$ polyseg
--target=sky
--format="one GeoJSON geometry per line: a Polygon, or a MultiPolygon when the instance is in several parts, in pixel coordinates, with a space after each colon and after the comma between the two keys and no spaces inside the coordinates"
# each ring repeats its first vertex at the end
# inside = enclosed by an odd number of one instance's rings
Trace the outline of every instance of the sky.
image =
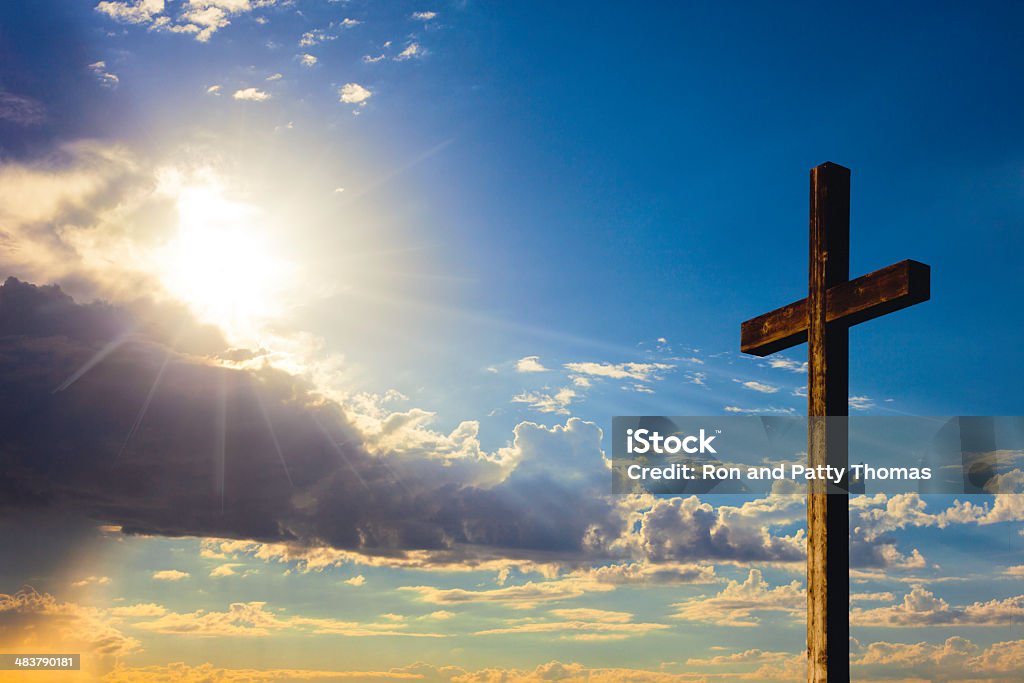
{"type": "MultiPolygon", "coordinates": [[[[1024,248],[1024,107],[1020,4],[905,3],[671,4],[392,2],[313,0],[51,0],[0,5],[0,451],[0,651],[82,652],[84,681],[803,681],[805,510],[802,497],[611,495],[607,461],[613,415],[801,415],[806,409],[806,353],[801,346],[762,360],[739,353],[739,322],[806,296],[808,169],[827,160],[852,168],[851,275],[910,258],[931,265],[931,300],[851,330],[851,415],[1020,415],[1020,255],[1024,248]]],[[[856,680],[1012,681],[1023,666],[1024,498],[1018,495],[955,497],[908,493],[851,498],[851,660],[856,680]]]]}

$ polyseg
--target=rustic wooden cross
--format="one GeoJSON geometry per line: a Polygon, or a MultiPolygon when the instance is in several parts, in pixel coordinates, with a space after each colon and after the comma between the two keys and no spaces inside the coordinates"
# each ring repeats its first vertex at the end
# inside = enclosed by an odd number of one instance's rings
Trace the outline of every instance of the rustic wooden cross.
{"type": "MultiPolygon", "coordinates": [[[[807,298],[741,323],[741,352],[765,356],[808,341],[808,458],[810,466],[847,466],[847,433],[845,421],[826,421],[824,417],[848,415],[848,327],[930,299],[930,267],[909,259],[849,281],[849,233],[850,169],[828,162],[811,169],[809,290],[807,298]]],[[[847,495],[827,494],[821,481],[808,492],[807,551],[807,650],[809,683],[849,681],[849,511],[847,495]]]]}

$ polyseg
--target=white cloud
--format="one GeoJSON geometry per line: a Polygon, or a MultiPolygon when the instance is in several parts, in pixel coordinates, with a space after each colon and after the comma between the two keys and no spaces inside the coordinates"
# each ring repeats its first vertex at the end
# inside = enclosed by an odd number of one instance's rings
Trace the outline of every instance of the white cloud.
{"type": "MultiPolygon", "coordinates": [[[[755,381],[746,381],[741,383],[743,387],[760,393],[771,394],[778,392],[779,388],[775,386],[755,381]]],[[[736,380],[735,381],[740,382],[740,380],[736,380]]]]}
{"type": "Polygon", "coordinates": [[[412,42],[400,53],[394,58],[397,61],[403,61],[411,59],[415,57],[420,57],[425,53],[417,42],[412,42]]]}
{"type": "Polygon", "coordinates": [[[874,400],[866,396],[851,396],[848,401],[849,407],[855,410],[868,410],[876,405],[875,404],[874,400]]]}
{"type": "Polygon", "coordinates": [[[215,578],[220,577],[235,576],[237,573],[234,568],[241,565],[228,563],[219,566],[215,568],[210,572],[210,576],[215,578]]]}
{"type": "Polygon", "coordinates": [[[311,67],[315,65],[318,61],[317,57],[313,55],[307,53],[299,56],[300,63],[304,66],[311,67]]]}
{"type": "Polygon", "coordinates": [[[1024,615],[1024,595],[975,603],[961,607],[955,607],[917,583],[901,602],[891,606],[870,609],[854,608],[850,611],[851,625],[896,628],[911,628],[949,626],[1001,626],[1019,623],[1024,615]]]}
{"type": "Polygon", "coordinates": [[[438,16],[437,12],[433,11],[419,11],[411,13],[411,18],[415,20],[424,21],[429,21],[434,19],[438,16]]]}
{"type": "MultiPolygon", "coordinates": [[[[115,20],[124,23],[143,25],[148,24],[148,30],[193,35],[198,42],[206,42],[219,30],[230,24],[230,17],[249,12],[256,8],[274,4],[274,0],[257,0],[253,3],[249,0],[185,0],[181,5],[181,10],[176,20],[164,13],[166,9],[164,0],[136,0],[136,2],[126,2],[104,1],[99,3],[95,9],[115,20]]],[[[256,22],[265,23],[266,19],[259,17],[256,22]]]]}
{"type": "Polygon", "coordinates": [[[728,405],[723,408],[725,412],[737,414],[751,414],[774,415],[791,415],[796,413],[795,409],[791,408],[774,407],[754,408],[748,408],[732,405],[728,405]]]}
{"type": "Polygon", "coordinates": [[[511,402],[528,404],[530,408],[542,413],[569,414],[568,407],[577,396],[576,391],[568,387],[562,387],[552,394],[548,394],[541,392],[524,392],[513,397],[511,402]]]}
{"type": "Polygon", "coordinates": [[[715,596],[698,598],[672,605],[677,611],[670,616],[675,619],[721,626],[754,627],[759,625],[759,619],[752,613],[770,611],[781,612],[794,617],[803,613],[806,605],[806,596],[800,582],[796,581],[773,588],[766,582],[758,569],[751,569],[744,582],[730,581],[726,587],[715,596]]]}
{"type": "Polygon", "coordinates": [[[376,63],[382,61],[386,58],[384,54],[381,54],[375,57],[369,55],[365,55],[362,57],[362,61],[367,64],[376,63]]]}
{"type": "Polygon", "coordinates": [[[801,373],[806,373],[808,365],[807,362],[800,362],[784,357],[774,357],[767,360],[768,364],[770,368],[784,369],[792,372],[801,373]]]}
{"type": "Polygon", "coordinates": [[[343,28],[349,29],[359,25],[363,23],[358,20],[353,19],[349,18],[345,18],[338,24],[343,28]]]}
{"type": "Polygon", "coordinates": [[[164,0],[137,0],[133,2],[118,2],[104,1],[97,4],[95,10],[108,16],[113,19],[124,23],[135,24],[147,23],[164,11],[164,0]]]}
{"type": "Polygon", "coordinates": [[[326,32],[322,29],[314,29],[303,34],[300,39],[299,44],[300,47],[307,47],[316,45],[325,42],[335,40],[337,36],[326,32]]]}
{"type": "Polygon", "coordinates": [[[178,581],[189,577],[190,573],[177,570],[161,570],[153,573],[151,577],[155,580],[164,581],[178,581]]]}
{"type": "Polygon", "coordinates": [[[274,73],[274,74],[267,76],[265,80],[270,82],[275,81],[281,80],[284,76],[280,73],[274,73]]]}
{"type": "Polygon", "coordinates": [[[364,106],[368,100],[372,97],[373,93],[361,85],[356,83],[347,83],[338,90],[340,102],[348,104],[356,104],[360,106],[364,106]]]}
{"type": "Polygon", "coordinates": [[[222,85],[217,84],[208,87],[206,90],[207,94],[220,95],[222,89],[222,85]]]}
{"type": "Polygon", "coordinates": [[[616,364],[604,362],[579,362],[565,364],[564,367],[571,372],[582,375],[598,376],[613,379],[630,379],[643,382],[655,379],[660,379],[660,372],[674,369],[674,365],[662,363],[641,363],[631,362],[616,364]]]}
{"type": "Polygon", "coordinates": [[[265,101],[270,99],[271,95],[266,92],[250,86],[249,88],[241,89],[234,92],[233,97],[235,100],[259,102],[265,101]]]}
{"type": "Polygon", "coordinates": [[[543,366],[539,360],[539,356],[527,356],[517,361],[516,366],[516,371],[520,373],[536,373],[549,371],[549,369],[543,366]]]}
{"type": "Polygon", "coordinates": [[[88,65],[88,67],[96,76],[102,86],[107,87],[116,87],[119,82],[119,78],[114,74],[106,71],[106,62],[101,60],[88,65]]]}
{"type": "Polygon", "coordinates": [[[346,580],[342,583],[356,587],[364,585],[367,581],[363,575],[357,575],[346,580]]]}

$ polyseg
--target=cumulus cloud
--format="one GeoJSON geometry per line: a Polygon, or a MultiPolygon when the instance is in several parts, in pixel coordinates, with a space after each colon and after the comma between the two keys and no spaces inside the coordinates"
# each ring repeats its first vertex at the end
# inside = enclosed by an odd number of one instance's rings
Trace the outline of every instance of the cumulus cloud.
{"type": "Polygon", "coordinates": [[[953,626],[978,626],[989,627],[1009,625],[1019,623],[1024,614],[1024,595],[973,603],[961,607],[953,606],[919,584],[913,586],[900,603],[889,606],[865,609],[857,607],[850,610],[851,625],[893,628],[911,628],[953,626]]]}
{"type": "Polygon", "coordinates": [[[523,358],[522,358],[516,362],[516,371],[520,373],[529,373],[546,372],[550,370],[542,365],[539,359],[539,356],[528,356],[523,358]]]}
{"type": "Polygon", "coordinates": [[[718,625],[741,627],[757,627],[761,621],[753,614],[763,612],[780,612],[795,618],[806,610],[806,594],[798,580],[772,588],[763,577],[761,571],[753,568],[743,582],[731,581],[721,592],[714,596],[697,598],[672,605],[677,610],[671,615],[674,619],[718,625]]]}
{"type": "Polygon", "coordinates": [[[145,25],[148,30],[192,35],[198,42],[207,42],[219,30],[229,25],[231,17],[250,12],[255,8],[274,4],[274,0],[186,0],[182,3],[175,19],[169,13],[164,0],[136,0],[132,2],[111,1],[105,0],[96,5],[96,10],[116,21],[128,24],[145,25]]]}
{"type": "Polygon", "coordinates": [[[103,1],[98,3],[95,8],[98,12],[105,14],[116,21],[132,24],[148,23],[164,11],[164,0],[137,0],[133,2],[123,2],[103,1]]]}
{"type": "Polygon", "coordinates": [[[96,677],[117,658],[139,651],[140,644],[138,640],[123,633],[109,613],[101,609],[62,601],[48,593],[42,593],[29,586],[13,594],[0,594],[0,649],[11,652],[53,651],[82,653],[83,674],[96,677]]]}
{"type": "Polygon", "coordinates": [[[437,12],[433,11],[418,11],[412,13],[411,16],[412,19],[422,21],[429,21],[434,19],[438,16],[437,12]]]}
{"type": "Polygon", "coordinates": [[[152,574],[153,580],[173,582],[189,578],[190,573],[177,570],[159,570],[152,574]]]}
{"type": "Polygon", "coordinates": [[[322,29],[314,29],[303,34],[299,41],[299,47],[307,47],[316,45],[328,41],[336,40],[337,36],[326,32],[322,29]]]}
{"type": "Polygon", "coordinates": [[[316,56],[307,53],[299,56],[299,60],[302,65],[306,67],[311,67],[318,63],[318,59],[316,56]]]}
{"type": "Polygon", "coordinates": [[[258,102],[265,101],[271,99],[271,95],[265,91],[252,87],[241,89],[235,91],[232,96],[235,100],[258,102]]]}
{"type": "Polygon", "coordinates": [[[356,104],[363,107],[373,94],[371,91],[356,83],[346,83],[338,91],[340,102],[348,104],[356,104]]]}

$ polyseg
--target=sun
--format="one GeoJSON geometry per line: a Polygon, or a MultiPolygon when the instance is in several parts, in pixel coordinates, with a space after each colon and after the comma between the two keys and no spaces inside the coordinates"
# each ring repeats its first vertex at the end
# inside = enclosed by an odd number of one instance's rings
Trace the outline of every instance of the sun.
{"type": "Polygon", "coordinates": [[[176,192],[177,223],[175,235],[161,248],[157,261],[160,282],[170,295],[183,302],[202,320],[220,327],[232,342],[255,343],[259,341],[260,331],[282,313],[285,295],[291,283],[293,269],[281,255],[282,249],[262,219],[262,212],[254,205],[227,197],[220,183],[210,180],[196,184],[181,186],[176,192]]]}

